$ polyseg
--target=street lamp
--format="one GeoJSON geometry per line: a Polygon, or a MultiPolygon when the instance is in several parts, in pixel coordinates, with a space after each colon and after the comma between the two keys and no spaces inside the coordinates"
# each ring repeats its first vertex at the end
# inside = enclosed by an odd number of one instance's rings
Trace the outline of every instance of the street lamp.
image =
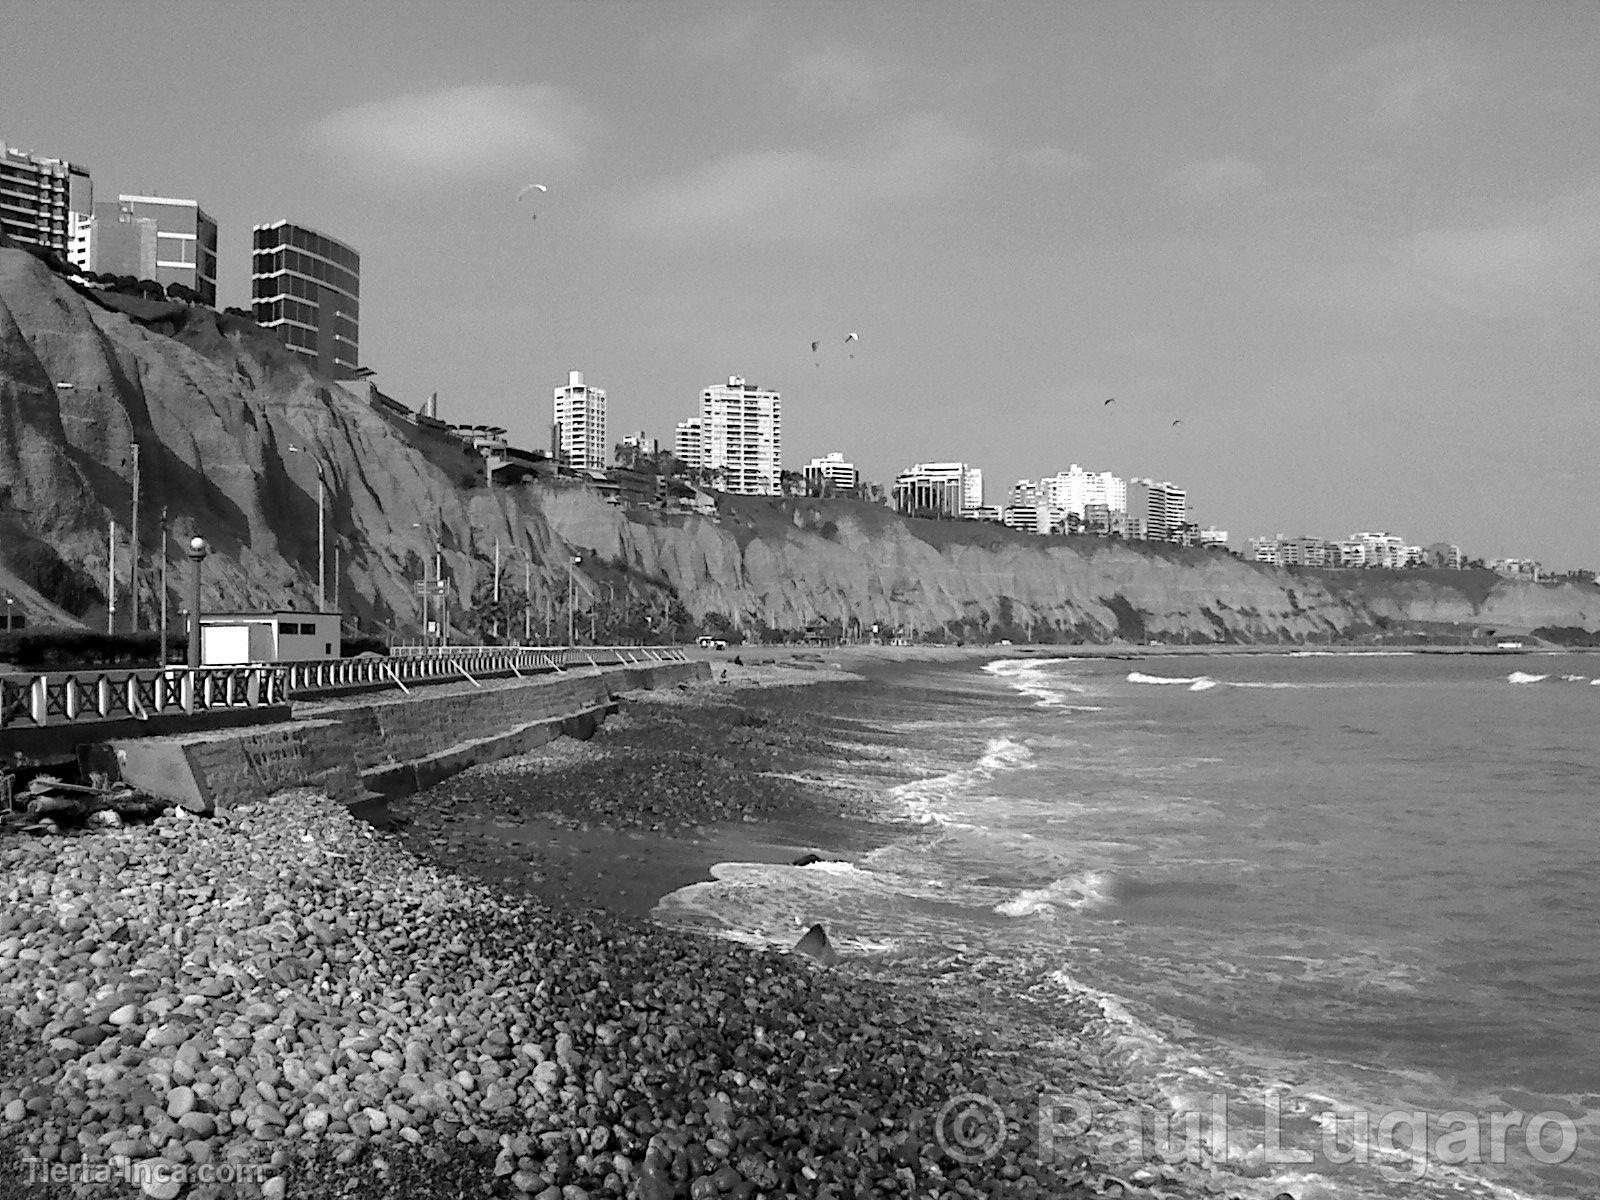
{"type": "Polygon", "coordinates": [[[426,531],[433,540],[435,550],[434,561],[434,579],[433,588],[429,589],[427,564],[425,559],[423,585],[422,589],[423,631],[424,646],[429,645],[428,625],[430,606],[428,597],[436,591],[440,598],[438,628],[440,645],[444,645],[444,633],[442,567],[442,544],[439,535],[431,527],[415,521],[411,527],[426,531]]]}
{"type": "Polygon", "coordinates": [[[300,447],[291,444],[287,448],[289,452],[308,454],[316,468],[318,481],[318,609],[321,614],[327,610],[325,534],[325,475],[323,463],[319,458],[300,447]]]}
{"type": "Polygon", "coordinates": [[[201,564],[209,552],[209,546],[204,538],[195,535],[188,544],[187,555],[191,563],[189,594],[190,628],[187,655],[188,666],[193,670],[201,665],[201,611],[200,604],[201,564]]]}
{"type": "Polygon", "coordinates": [[[575,646],[574,617],[575,602],[574,597],[574,578],[573,567],[582,563],[581,556],[570,557],[569,564],[568,624],[568,646],[575,646]]]}

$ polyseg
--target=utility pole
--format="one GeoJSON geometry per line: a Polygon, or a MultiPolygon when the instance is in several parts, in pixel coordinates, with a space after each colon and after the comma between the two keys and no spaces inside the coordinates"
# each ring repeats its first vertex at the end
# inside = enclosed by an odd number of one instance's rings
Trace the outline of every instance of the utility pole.
{"type": "Polygon", "coordinates": [[[130,548],[131,554],[130,574],[131,578],[130,616],[132,632],[138,632],[140,625],[139,575],[140,561],[140,524],[139,520],[141,483],[140,458],[140,447],[136,439],[132,444],[133,475],[130,548]]]}
{"type": "Polygon", "coordinates": [[[524,644],[531,643],[531,563],[525,560],[524,620],[524,644]]]}
{"type": "Polygon", "coordinates": [[[164,669],[168,663],[169,612],[168,575],[167,509],[164,505],[161,511],[160,538],[160,664],[164,669]]]}
{"type": "Polygon", "coordinates": [[[499,607],[500,599],[500,542],[497,534],[494,544],[494,567],[493,590],[494,613],[493,626],[493,637],[498,640],[500,633],[499,629],[500,619],[499,607]]]}
{"type": "Polygon", "coordinates": [[[117,522],[111,520],[108,544],[108,585],[107,592],[108,600],[107,633],[113,635],[116,631],[116,551],[117,522]]]}

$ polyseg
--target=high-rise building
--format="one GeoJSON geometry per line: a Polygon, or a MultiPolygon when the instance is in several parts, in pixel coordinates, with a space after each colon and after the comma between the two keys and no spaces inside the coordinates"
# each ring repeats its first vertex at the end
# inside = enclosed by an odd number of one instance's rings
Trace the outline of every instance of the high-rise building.
{"type": "Polygon", "coordinates": [[[1160,541],[1170,541],[1186,521],[1187,493],[1169,482],[1156,483],[1149,478],[1129,480],[1127,494],[1128,536],[1160,541]]]}
{"type": "Polygon", "coordinates": [[[68,260],[78,228],[89,220],[92,209],[92,183],[87,169],[62,160],[43,157],[6,146],[0,138],[0,230],[19,244],[45,248],[68,260]]]}
{"type": "Polygon", "coordinates": [[[1074,462],[1068,470],[1042,479],[1039,484],[1044,498],[1053,506],[1083,518],[1086,504],[1101,504],[1113,511],[1126,512],[1128,508],[1127,482],[1109,472],[1087,472],[1074,462]]]}
{"type": "Polygon", "coordinates": [[[606,438],[606,394],[604,390],[586,385],[582,371],[569,371],[569,385],[554,390],[554,419],[559,429],[559,454],[561,463],[574,468],[602,469],[607,465],[608,453],[606,438]]]}
{"type": "Polygon", "coordinates": [[[695,417],[678,422],[675,430],[674,455],[687,469],[696,470],[703,466],[703,428],[701,418],[695,417]]]}
{"type": "Polygon", "coordinates": [[[982,477],[980,468],[957,462],[915,464],[898,475],[893,486],[893,499],[896,510],[905,515],[938,515],[955,517],[983,507],[982,477]]]}
{"type": "Polygon", "coordinates": [[[122,194],[115,203],[95,204],[92,219],[75,241],[74,251],[85,256],[79,264],[95,271],[152,280],[165,286],[176,282],[194,290],[205,305],[216,306],[218,225],[192,200],[122,194]]]}
{"type": "Polygon", "coordinates": [[[319,372],[335,380],[355,377],[359,367],[359,254],[347,244],[310,229],[282,220],[253,228],[252,293],[254,315],[257,323],[275,330],[287,347],[319,372]]]}
{"type": "Polygon", "coordinates": [[[747,383],[742,376],[730,376],[726,385],[714,385],[701,391],[701,413],[702,465],[708,469],[720,472],[723,489],[733,494],[776,495],[781,492],[781,398],[778,392],[747,383]]]}
{"type": "Polygon", "coordinates": [[[841,452],[831,452],[825,457],[815,458],[804,467],[803,471],[808,493],[818,495],[827,494],[845,497],[855,497],[859,490],[859,473],[854,465],[844,460],[841,452]]]}

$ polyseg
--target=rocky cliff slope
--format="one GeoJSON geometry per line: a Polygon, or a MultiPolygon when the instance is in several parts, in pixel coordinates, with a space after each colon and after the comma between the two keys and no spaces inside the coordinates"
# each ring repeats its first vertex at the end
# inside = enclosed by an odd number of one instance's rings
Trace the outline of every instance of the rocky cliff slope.
{"type": "Polygon", "coordinates": [[[498,542],[513,621],[522,623],[521,587],[531,583],[533,626],[561,629],[569,582],[583,620],[594,609],[637,626],[671,616],[676,600],[695,618],[721,612],[737,625],[800,629],[817,620],[950,632],[956,636],[1249,641],[1319,639],[1390,622],[1433,621],[1526,628],[1544,625],[1600,627],[1600,589],[1516,584],[1475,573],[1291,573],[1248,564],[1221,553],[1079,539],[1037,539],[994,527],[908,520],[860,502],[729,499],[715,517],[627,512],[582,487],[538,485],[488,489],[474,457],[448,436],[420,427],[383,399],[320,380],[246,319],[183,306],[127,304],[129,316],[80,293],[25,252],[0,247],[0,583],[34,619],[104,619],[109,522],[121,525],[119,613],[125,614],[134,444],[140,447],[141,608],[148,616],[157,605],[160,514],[167,512],[174,611],[183,589],[182,541],[198,531],[214,548],[203,575],[206,608],[308,607],[316,601],[317,462],[326,476],[330,585],[354,623],[370,631],[414,636],[420,612],[415,589],[437,542],[444,558],[455,624],[476,595],[483,612],[498,542]]]}

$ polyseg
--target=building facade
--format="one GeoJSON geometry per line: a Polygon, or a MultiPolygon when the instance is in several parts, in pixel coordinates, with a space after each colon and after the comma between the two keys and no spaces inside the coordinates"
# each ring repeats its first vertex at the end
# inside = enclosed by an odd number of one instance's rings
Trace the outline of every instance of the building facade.
{"type": "Polygon", "coordinates": [[[252,280],[253,313],[258,323],[275,331],[287,347],[314,369],[334,380],[356,377],[359,366],[359,254],[349,245],[303,226],[282,221],[253,227],[252,280]]]}
{"type": "Polygon", "coordinates": [[[981,469],[958,462],[915,464],[898,475],[893,486],[893,502],[897,511],[904,515],[961,517],[964,513],[984,507],[981,469]]]}
{"type": "Polygon", "coordinates": [[[1159,483],[1146,478],[1128,481],[1127,489],[1128,537],[1169,542],[1184,524],[1187,505],[1187,492],[1166,481],[1159,483]]]}
{"type": "Polygon", "coordinates": [[[1127,482],[1109,472],[1087,472],[1074,462],[1067,471],[1042,479],[1039,484],[1044,500],[1052,506],[1082,518],[1089,504],[1104,505],[1108,510],[1126,513],[1128,509],[1127,482]]]}
{"type": "Polygon", "coordinates": [[[813,495],[827,495],[854,497],[859,494],[859,473],[853,463],[845,461],[841,452],[831,452],[825,456],[812,459],[803,469],[807,493],[813,495]]]}
{"type": "Polygon", "coordinates": [[[71,258],[75,236],[92,215],[92,183],[87,169],[68,162],[9,147],[0,139],[0,231],[19,244],[50,250],[84,268],[86,264],[71,258]]]}
{"type": "Polygon", "coordinates": [[[752,495],[777,495],[781,493],[781,394],[746,382],[742,376],[730,376],[726,385],[715,385],[701,391],[701,427],[702,467],[721,473],[722,487],[729,493],[752,495]]]}
{"type": "Polygon", "coordinates": [[[699,470],[703,464],[703,429],[701,419],[696,417],[678,422],[675,428],[674,455],[689,470],[699,470]]]}
{"type": "Polygon", "coordinates": [[[192,289],[204,304],[215,307],[217,295],[217,262],[218,226],[194,200],[122,194],[115,203],[95,204],[92,218],[75,242],[73,251],[86,257],[82,265],[96,272],[150,279],[165,286],[177,283],[192,289]]]}
{"type": "Polygon", "coordinates": [[[652,459],[658,454],[661,448],[659,440],[648,436],[645,431],[641,430],[624,436],[621,443],[623,447],[631,449],[638,457],[652,459]]]}
{"type": "Polygon", "coordinates": [[[554,421],[559,430],[559,463],[577,469],[604,469],[608,462],[606,396],[605,390],[587,385],[582,371],[569,371],[569,385],[554,389],[554,421]]]}

